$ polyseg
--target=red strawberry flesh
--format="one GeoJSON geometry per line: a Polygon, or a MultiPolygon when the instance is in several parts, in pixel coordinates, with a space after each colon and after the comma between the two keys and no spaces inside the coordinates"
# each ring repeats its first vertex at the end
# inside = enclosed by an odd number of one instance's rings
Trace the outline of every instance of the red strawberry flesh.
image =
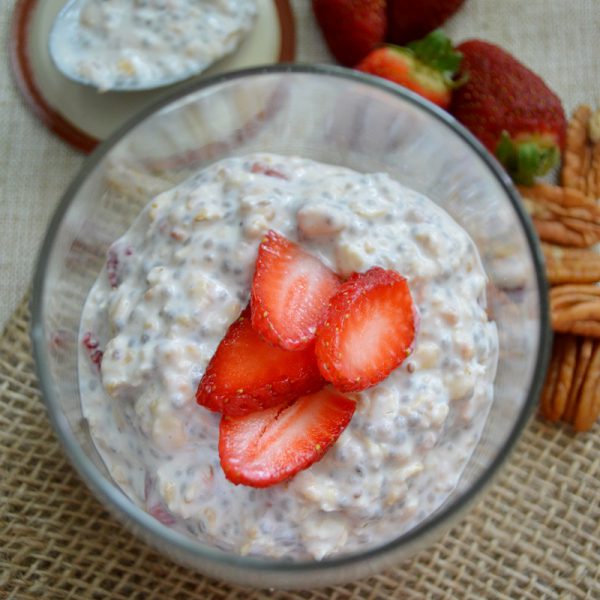
{"type": "Polygon", "coordinates": [[[462,57],[455,49],[450,39],[442,32],[438,30],[404,48],[396,46],[387,46],[376,49],[368,55],[355,67],[359,70],[387,79],[414,91],[432,102],[444,108],[449,107],[452,91],[456,84],[453,78],[458,70],[462,57]]]}
{"type": "Polygon", "coordinates": [[[247,308],[238,320],[231,325],[212,358],[200,382],[196,395],[197,402],[208,409],[228,415],[241,415],[293,400],[299,396],[318,390],[323,387],[324,383],[317,366],[313,346],[301,351],[293,352],[287,351],[269,344],[252,328],[249,308],[247,308]]]}
{"type": "Polygon", "coordinates": [[[445,83],[442,74],[424,65],[419,65],[415,59],[409,52],[400,48],[384,47],[373,51],[356,66],[358,70],[378,76],[398,84],[417,93],[428,100],[442,107],[447,107],[450,102],[451,94],[445,83]]]}
{"type": "Polygon", "coordinates": [[[100,370],[101,365],[103,357],[103,352],[100,348],[100,344],[96,336],[91,332],[86,332],[83,336],[82,340],[82,344],[87,351],[90,361],[95,365],[98,370],[100,370]]]}
{"type": "Polygon", "coordinates": [[[280,171],[276,169],[262,163],[256,162],[251,167],[251,173],[256,174],[262,174],[269,177],[273,177],[285,180],[289,179],[287,175],[280,171]]]}
{"type": "Polygon", "coordinates": [[[353,66],[372,50],[384,41],[387,24],[385,0],[313,0],[313,10],[326,42],[331,52],[338,62],[347,66],[353,66]]]}
{"type": "Polygon", "coordinates": [[[307,253],[297,245],[274,231],[269,231],[259,247],[251,293],[252,323],[253,327],[270,342],[287,350],[303,350],[313,343],[316,328],[323,318],[330,298],[336,291],[340,284],[338,276],[315,257],[307,253]]]}
{"type": "Polygon", "coordinates": [[[396,44],[403,44],[421,38],[441,25],[460,8],[465,0],[387,0],[388,27],[386,39],[396,44]]]}
{"type": "Polygon", "coordinates": [[[266,487],[286,480],[322,458],[328,449],[333,445],[350,421],[355,409],[355,402],[336,391],[327,388],[313,394],[303,396],[290,405],[281,405],[240,417],[223,417],[220,424],[219,453],[222,468],[228,480],[236,484],[243,484],[255,487],[266,487]]]}
{"type": "Polygon", "coordinates": [[[325,321],[318,329],[315,350],[322,375],[338,389],[346,392],[363,390],[380,382],[402,363],[410,352],[416,330],[416,313],[408,285],[405,279],[394,271],[374,267],[365,273],[352,275],[340,288],[331,301],[325,321]]]}

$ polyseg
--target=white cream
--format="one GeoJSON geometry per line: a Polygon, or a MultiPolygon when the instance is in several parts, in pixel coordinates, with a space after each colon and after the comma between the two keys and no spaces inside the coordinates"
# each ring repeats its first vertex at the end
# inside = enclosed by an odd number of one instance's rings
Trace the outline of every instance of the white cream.
{"type": "Polygon", "coordinates": [[[454,488],[480,436],[491,402],[498,347],[496,327],[486,319],[485,278],[475,247],[463,229],[431,201],[382,174],[364,174],[303,159],[262,154],[220,161],[151,201],[125,235],[110,250],[108,264],[91,291],[84,310],[81,335],[93,331],[104,351],[101,374],[81,346],[80,369],[83,411],[94,440],[116,481],[134,501],[170,526],[231,551],[277,557],[316,558],[373,547],[413,527],[433,513],[454,488]],[[271,228],[297,242],[343,276],[375,266],[394,269],[408,279],[421,319],[413,355],[380,384],[360,393],[356,412],[348,428],[322,460],[285,483],[262,489],[233,485],[224,478],[217,451],[219,416],[196,404],[194,393],[206,366],[226,330],[247,303],[260,237],[271,228]]]}

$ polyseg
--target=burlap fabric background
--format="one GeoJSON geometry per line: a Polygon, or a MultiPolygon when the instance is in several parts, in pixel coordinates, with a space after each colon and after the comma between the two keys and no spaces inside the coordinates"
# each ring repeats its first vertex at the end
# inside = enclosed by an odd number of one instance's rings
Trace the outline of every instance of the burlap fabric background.
{"type": "Polygon", "coordinates": [[[551,426],[534,419],[494,486],[467,518],[429,550],[393,570],[367,580],[334,588],[301,592],[251,591],[223,584],[174,565],[131,537],[96,501],[67,462],[49,424],[36,383],[30,351],[28,309],[24,302],[10,321],[0,343],[0,598],[99,598],[240,599],[383,600],[389,598],[541,599],[600,599],[600,425],[588,434],[573,435],[565,428],[551,426]]]}

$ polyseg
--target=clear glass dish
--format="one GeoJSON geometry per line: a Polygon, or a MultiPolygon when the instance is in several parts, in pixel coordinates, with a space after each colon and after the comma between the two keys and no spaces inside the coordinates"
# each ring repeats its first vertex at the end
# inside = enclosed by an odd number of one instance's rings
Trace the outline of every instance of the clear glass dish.
{"type": "Polygon", "coordinates": [[[513,447],[533,411],[544,378],[551,341],[548,319],[547,288],[536,238],[510,181],[495,161],[472,136],[443,111],[391,83],[342,68],[318,66],[272,66],[220,76],[189,86],[133,119],[92,154],[67,191],[51,223],[39,257],[32,301],[32,336],[38,376],[52,424],[72,463],[102,503],[124,524],[167,557],[206,574],[246,586],[307,588],[357,579],[409,558],[437,539],[460,518],[495,475],[513,447]],[[482,436],[454,492],[437,512],[410,532],[369,551],[312,561],[277,560],[228,554],[169,529],[131,502],[113,482],[95,449],[82,416],[77,370],[77,350],[81,311],[87,295],[104,262],[108,246],[125,231],[142,206],[165,186],[221,158],[258,151],[293,154],[366,172],[383,171],[439,203],[474,238],[489,278],[488,301],[499,331],[500,355],[495,382],[495,399],[482,436]]]}

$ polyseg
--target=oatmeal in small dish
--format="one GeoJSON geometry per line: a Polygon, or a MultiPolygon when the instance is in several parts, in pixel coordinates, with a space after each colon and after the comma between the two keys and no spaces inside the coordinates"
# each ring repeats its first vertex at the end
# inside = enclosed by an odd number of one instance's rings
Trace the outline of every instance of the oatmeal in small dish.
{"type": "Polygon", "coordinates": [[[221,160],[152,199],[125,234],[111,246],[105,266],[89,294],[82,317],[79,372],[83,412],[97,448],[114,480],[134,502],[170,527],[230,552],[276,558],[317,559],[374,548],[401,535],[432,515],[455,488],[481,435],[491,403],[498,352],[497,330],[486,314],[486,278],[475,245],[464,230],[433,202],[382,173],[366,174],[297,157],[257,154],[221,160]]]}
{"type": "Polygon", "coordinates": [[[257,0],[75,0],[68,3],[56,19],[50,38],[50,54],[60,70],[72,79],[93,85],[101,91],[116,89],[146,89],[168,84],[202,72],[218,60],[234,51],[253,26],[257,11],[257,0]]]}

